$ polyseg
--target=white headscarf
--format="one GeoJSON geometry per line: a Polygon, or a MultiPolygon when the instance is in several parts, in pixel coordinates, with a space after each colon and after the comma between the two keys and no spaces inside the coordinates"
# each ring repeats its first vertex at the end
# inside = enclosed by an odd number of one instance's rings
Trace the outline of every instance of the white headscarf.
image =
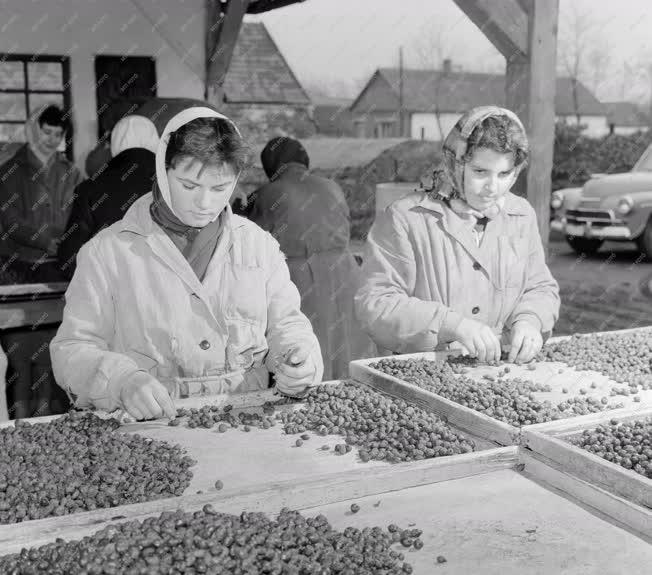
{"type": "Polygon", "coordinates": [[[111,153],[113,158],[126,149],[139,148],[144,148],[156,154],[159,140],[158,132],[153,122],[144,116],[136,115],[127,115],[117,122],[111,133],[111,153]]]}
{"type": "MultiPolygon", "coordinates": [[[[191,121],[200,118],[219,118],[227,121],[233,125],[236,132],[240,135],[240,132],[232,120],[210,108],[199,106],[191,106],[178,113],[170,119],[165,127],[156,151],[156,174],[158,187],[164,200],[172,212],[177,218],[181,219],[177,213],[173,211],[167,176],[167,171],[165,165],[165,159],[167,147],[170,138],[170,134],[191,121]]],[[[234,189],[241,174],[237,174],[236,179],[233,185],[234,189]]]]}

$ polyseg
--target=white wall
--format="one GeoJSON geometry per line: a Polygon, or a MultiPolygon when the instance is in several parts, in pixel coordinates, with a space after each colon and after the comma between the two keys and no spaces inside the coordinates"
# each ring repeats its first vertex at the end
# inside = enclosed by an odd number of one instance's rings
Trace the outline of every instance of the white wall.
{"type": "Polygon", "coordinates": [[[640,131],[646,131],[650,128],[646,124],[645,126],[641,126],[635,127],[614,126],[614,134],[626,136],[636,133],[640,131]]]}
{"type": "Polygon", "coordinates": [[[440,121],[438,124],[436,115],[433,113],[411,113],[410,133],[411,139],[421,139],[421,132],[423,127],[424,133],[424,139],[438,141],[442,141],[450,131],[461,116],[461,114],[441,113],[439,119],[440,121]],[[440,134],[439,123],[441,124],[441,130],[444,134],[440,134]]]}
{"type": "Polygon", "coordinates": [[[97,119],[95,89],[94,56],[103,55],[151,56],[155,58],[159,97],[177,97],[203,98],[204,86],[204,0],[1,0],[0,5],[0,53],[11,53],[70,56],[71,92],[75,130],[74,148],[76,162],[81,165],[86,155],[97,141],[97,119]]]}
{"type": "MultiPolygon", "coordinates": [[[[597,138],[607,135],[609,132],[609,126],[607,122],[606,116],[580,116],[580,124],[587,125],[583,132],[586,137],[597,138]]],[[[565,121],[569,125],[577,125],[577,118],[574,114],[570,116],[558,116],[557,120],[565,121]]]]}

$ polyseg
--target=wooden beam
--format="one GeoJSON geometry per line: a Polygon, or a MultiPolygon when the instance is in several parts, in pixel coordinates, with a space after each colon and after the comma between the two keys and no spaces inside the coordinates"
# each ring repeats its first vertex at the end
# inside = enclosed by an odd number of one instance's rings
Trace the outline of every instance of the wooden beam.
{"type": "Polygon", "coordinates": [[[257,14],[273,10],[297,3],[303,2],[306,0],[251,0],[246,13],[253,14],[257,14]]]}
{"type": "Polygon", "coordinates": [[[528,25],[527,16],[518,0],[453,0],[458,6],[485,35],[503,55],[508,60],[515,56],[527,56],[528,44],[528,25]]]}
{"type": "Polygon", "coordinates": [[[538,225],[546,253],[548,244],[552,165],[553,157],[555,117],[557,24],[559,0],[527,0],[530,7],[528,22],[528,45],[527,56],[514,56],[507,61],[506,93],[506,106],[516,112],[523,121],[526,127],[530,144],[530,160],[527,172],[515,191],[527,196],[537,215],[538,225]]]}
{"type": "Polygon", "coordinates": [[[249,0],[230,0],[224,5],[218,0],[206,0],[206,30],[205,35],[206,43],[206,66],[205,99],[214,104],[219,105],[223,100],[223,83],[230,64],[233,52],[243,20],[245,14],[249,5],[249,0]]]}

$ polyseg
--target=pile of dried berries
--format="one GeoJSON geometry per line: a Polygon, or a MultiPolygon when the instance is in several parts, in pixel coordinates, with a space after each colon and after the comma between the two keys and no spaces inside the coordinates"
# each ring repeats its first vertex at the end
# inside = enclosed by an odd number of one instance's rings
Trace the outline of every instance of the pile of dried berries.
{"type": "Polygon", "coordinates": [[[632,332],[625,334],[601,335],[592,334],[586,335],[574,335],[566,341],[547,344],[540,353],[538,359],[545,361],[554,361],[563,362],[579,370],[591,370],[601,373],[619,383],[629,383],[632,393],[636,393],[638,385],[643,389],[652,389],[652,334],[648,332],[632,332]]]}
{"type": "Polygon", "coordinates": [[[261,406],[262,414],[257,412],[240,411],[236,416],[231,405],[220,406],[214,405],[207,405],[200,408],[193,408],[189,409],[183,408],[177,409],[176,418],[171,420],[167,425],[178,426],[183,420],[188,428],[202,428],[211,429],[216,426],[219,432],[225,432],[231,429],[241,429],[246,432],[250,431],[252,427],[267,429],[276,425],[276,420],[272,417],[275,411],[275,405],[286,402],[281,401],[276,403],[266,402],[261,406]]]}
{"type": "Polygon", "coordinates": [[[339,455],[350,451],[352,445],[358,447],[361,460],[365,462],[371,460],[385,460],[391,462],[408,461],[464,453],[473,451],[473,443],[454,431],[436,415],[423,409],[384,395],[364,386],[347,383],[340,385],[321,385],[310,389],[304,398],[301,409],[277,415],[283,423],[287,434],[296,434],[311,430],[321,435],[338,434],[344,436],[346,443],[336,446],[335,450],[339,455]]]}
{"type": "Polygon", "coordinates": [[[551,391],[550,386],[518,378],[508,379],[503,378],[509,371],[507,367],[499,373],[499,377],[486,376],[483,381],[476,381],[461,374],[466,372],[462,362],[439,362],[420,359],[405,360],[392,358],[386,358],[370,365],[370,367],[427,390],[499,420],[517,426],[539,423],[614,408],[603,401],[589,397],[578,397],[566,400],[555,406],[549,401],[540,401],[534,396],[534,392],[551,391]]]}
{"type": "Polygon", "coordinates": [[[601,425],[594,429],[584,431],[579,437],[571,438],[572,443],[603,458],[652,479],[652,417],[645,420],[632,421],[620,423],[613,418],[608,424],[601,425]]]}
{"type": "Polygon", "coordinates": [[[334,574],[367,575],[378,574],[395,575],[413,573],[402,552],[390,548],[394,543],[413,537],[413,530],[385,530],[379,527],[359,529],[348,527],[342,531],[335,531],[323,515],[305,519],[299,512],[283,509],[274,521],[261,513],[243,513],[238,516],[219,513],[207,504],[202,511],[191,513],[180,511],[163,513],[157,517],[110,526],[79,541],[66,542],[61,539],[45,546],[24,550],[17,554],[0,557],[0,572],[8,574],[47,573],[52,575],[101,574],[183,574],[206,573],[251,574],[334,574]]]}
{"type": "Polygon", "coordinates": [[[0,429],[0,523],[11,523],[158,499],[181,494],[189,484],[192,474],[189,469],[195,462],[178,447],[138,435],[115,432],[120,425],[115,419],[102,419],[93,414],[72,412],[48,423],[31,424],[17,419],[14,426],[0,429]]]}

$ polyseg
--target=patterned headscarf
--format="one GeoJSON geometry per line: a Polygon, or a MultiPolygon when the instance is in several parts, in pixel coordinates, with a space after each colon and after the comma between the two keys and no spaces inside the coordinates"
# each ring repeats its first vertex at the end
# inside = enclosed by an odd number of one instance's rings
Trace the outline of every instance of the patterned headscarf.
{"type": "MultiPolygon", "coordinates": [[[[464,174],[465,158],[468,147],[468,141],[474,129],[489,117],[505,116],[512,120],[521,131],[526,140],[525,128],[517,115],[509,110],[495,106],[485,106],[471,109],[462,116],[449,133],[443,143],[442,152],[443,158],[441,167],[434,171],[432,186],[425,190],[430,193],[436,198],[447,201],[456,212],[467,211],[481,217],[495,217],[502,207],[500,203],[488,209],[488,213],[479,213],[466,203],[464,195],[464,174]]],[[[516,176],[524,166],[524,163],[516,167],[516,176]]]]}

